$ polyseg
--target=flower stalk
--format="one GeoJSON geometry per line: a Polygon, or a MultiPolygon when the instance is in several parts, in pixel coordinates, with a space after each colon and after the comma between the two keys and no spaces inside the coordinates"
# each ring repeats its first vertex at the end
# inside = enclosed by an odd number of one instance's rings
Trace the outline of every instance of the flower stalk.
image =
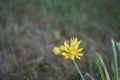
{"type": "Polygon", "coordinates": [[[82,79],[83,80],[85,80],[77,64],[75,60],[72,60],[74,64],[77,71],[82,79]]]}

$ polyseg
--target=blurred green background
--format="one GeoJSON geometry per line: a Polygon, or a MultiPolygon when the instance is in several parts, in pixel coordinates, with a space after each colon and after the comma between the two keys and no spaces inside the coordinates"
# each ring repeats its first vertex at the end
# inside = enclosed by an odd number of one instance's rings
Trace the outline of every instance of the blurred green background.
{"type": "MultiPolygon", "coordinates": [[[[97,52],[103,54],[104,56],[111,57],[112,53],[111,45],[110,40],[112,38],[116,40],[114,41],[120,41],[120,1],[118,0],[62,0],[0,0],[0,80],[55,80],[79,80],[76,73],[73,69],[71,62],[59,59],[58,60],[59,57],[54,56],[53,51],[52,53],[52,48],[56,45],[62,44],[65,40],[69,39],[72,37],[78,37],[78,39],[82,39],[83,41],[82,47],[84,48],[84,53],[92,59],[93,54],[97,52]],[[72,74],[73,79],[71,77],[72,74]]],[[[90,63],[83,60],[81,64],[79,65],[84,64],[81,68],[82,68],[84,73],[87,72],[87,64],[83,63],[90,63]]],[[[96,69],[93,70],[95,76],[97,80],[98,76],[96,69]]],[[[105,61],[109,64],[109,59],[105,61]]],[[[87,57],[84,58],[87,59],[87,57]]],[[[90,68],[92,68],[91,65],[90,68]]]]}

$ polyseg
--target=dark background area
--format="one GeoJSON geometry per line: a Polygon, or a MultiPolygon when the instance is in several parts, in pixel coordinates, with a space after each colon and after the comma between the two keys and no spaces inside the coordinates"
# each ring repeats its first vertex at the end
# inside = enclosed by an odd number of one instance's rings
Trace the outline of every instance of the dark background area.
{"type": "Polygon", "coordinates": [[[80,46],[84,48],[83,52],[85,55],[81,61],[77,61],[84,75],[88,73],[95,77],[96,80],[100,80],[100,77],[94,62],[94,56],[96,52],[101,54],[105,60],[107,67],[109,67],[110,62],[112,59],[112,54],[113,56],[111,45],[111,41],[112,37],[115,41],[120,41],[120,1],[118,0],[63,0],[0,0],[0,80],[79,80],[79,77],[77,73],[74,69],[72,62],[69,60],[65,60],[63,57],[59,56],[55,56],[52,51],[53,47],[64,43],[64,40],[67,40],[73,37],[77,37],[79,40],[83,39],[83,44],[80,46]]]}

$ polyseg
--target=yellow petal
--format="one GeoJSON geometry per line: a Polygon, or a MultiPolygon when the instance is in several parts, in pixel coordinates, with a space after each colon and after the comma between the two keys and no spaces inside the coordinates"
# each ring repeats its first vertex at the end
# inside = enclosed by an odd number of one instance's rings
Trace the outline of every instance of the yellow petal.
{"type": "Polygon", "coordinates": [[[77,59],[81,60],[80,56],[76,56],[77,59]]]}
{"type": "Polygon", "coordinates": [[[83,53],[79,53],[79,56],[83,56],[83,53]]]}
{"type": "Polygon", "coordinates": [[[74,56],[73,54],[70,58],[73,60],[74,60],[74,56]]]}
{"type": "Polygon", "coordinates": [[[83,48],[81,48],[76,51],[79,52],[83,50],[83,48]]]}
{"type": "Polygon", "coordinates": [[[63,52],[62,54],[67,60],[69,57],[68,53],[63,52]]]}
{"type": "Polygon", "coordinates": [[[65,40],[64,45],[66,48],[69,48],[69,46],[67,42],[65,40]]]}

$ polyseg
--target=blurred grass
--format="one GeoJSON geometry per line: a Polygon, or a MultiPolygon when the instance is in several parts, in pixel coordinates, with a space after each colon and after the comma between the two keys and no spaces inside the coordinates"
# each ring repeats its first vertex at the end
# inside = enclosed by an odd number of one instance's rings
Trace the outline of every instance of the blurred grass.
{"type": "Polygon", "coordinates": [[[21,45],[25,45],[24,46],[28,44],[29,44],[29,38],[30,34],[29,33],[29,29],[26,28],[28,27],[20,27],[17,25],[12,25],[10,26],[9,24],[9,27],[3,28],[1,28],[0,35],[0,45],[1,43],[0,47],[3,48],[7,48],[11,46],[13,47],[21,45]]]}
{"type": "MultiPolygon", "coordinates": [[[[119,11],[120,5],[120,1],[118,0],[111,0],[113,1],[105,0],[0,0],[0,44],[0,49],[5,49],[10,47],[14,47],[14,46],[19,48],[21,46],[23,47],[30,44],[30,38],[32,34],[32,30],[37,29],[34,25],[30,26],[36,22],[38,21],[43,22],[45,22],[45,25],[41,26],[42,24],[38,22],[40,29],[44,31],[43,27],[48,27],[45,32],[46,34],[48,30],[48,34],[51,35],[53,34],[53,38],[58,42],[63,39],[61,38],[68,37],[77,36],[81,37],[81,35],[89,37],[92,37],[94,42],[96,42],[96,40],[101,40],[103,43],[105,39],[105,42],[107,43],[109,39],[119,32],[120,28],[120,23],[119,25],[120,19],[120,9],[119,11]],[[27,23],[29,22],[33,22],[33,23],[27,23]]],[[[95,65],[92,61],[87,63],[90,63],[82,65],[84,66],[83,70],[87,70],[89,64],[90,72],[94,77],[98,76],[98,73],[96,67],[92,66],[95,65]]],[[[108,57],[104,58],[108,60],[106,60],[107,68],[109,65],[109,61],[108,57]]],[[[27,76],[24,77],[30,78],[29,72],[28,70],[28,74],[26,71],[27,76]]],[[[24,54],[24,50],[20,52],[24,54]]],[[[35,72],[33,70],[33,77],[35,72]]],[[[51,43],[53,39],[50,39],[51,43]]],[[[62,74],[60,71],[58,74],[62,74]]],[[[41,38],[43,37],[39,36],[37,36],[41,38]]],[[[45,43],[41,42],[39,42],[43,44],[45,43]]],[[[42,53],[44,52],[40,52],[38,53],[42,53]]],[[[32,72],[31,69],[30,72],[32,72]]],[[[88,41],[89,43],[89,38],[88,41]]],[[[37,44],[40,45],[42,44],[37,44]]]]}
{"type": "Polygon", "coordinates": [[[119,26],[120,17],[119,12],[120,14],[119,8],[120,8],[119,4],[119,0],[114,1],[104,0],[101,1],[97,0],[83,1],[85,0],[68,0],[70,1],[64,0],[43,0],[32,0],[28,2],[28,0],[23,0],[19,1],[11,0],[9,1],[5,0],[1,0],[0,3],[1,10],[0,14],[0,18],[4,20],[5,19],[10,15],[16,15],[16,17],[21,17],[24,19],[23,17],[26,17],[28,21],[29,20],[32,19],[37,19],[42,18],[47,20],[45,21],[47,21],[52,18],[55,22],[52,24],[53,26],[62,27],[66,27],[66,29],[70,29],[70,31],[74,27],[80,30],[80,31],[84,31],[84,29],[86,33],[89,27],[90,28],[95,27],[97,33],[103,34],[104,31],[103,26],[104,27],[110,27],[114,30],[118,31],[120,24],[119,26]],[[99,29],[102,30],[103,30],[103,31],[99,31],[99,29]],[[56,19],[57,16],[57,21],[56,19]],[[99,28],[98,30],[96,29],[99,28]],[[99,25],[96,25],[97,24],[99,25]]]}

